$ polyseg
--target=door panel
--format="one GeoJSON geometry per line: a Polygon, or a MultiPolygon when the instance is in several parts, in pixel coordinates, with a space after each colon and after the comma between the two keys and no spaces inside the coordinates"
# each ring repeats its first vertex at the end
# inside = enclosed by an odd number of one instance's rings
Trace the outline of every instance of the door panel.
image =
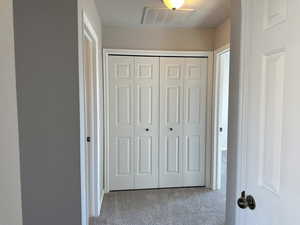
{"type": "Polygon", "coordinates": [[[175,173],[179,174],[180,173],[179,166],[179,161],[180,143],[180,137],[178,136],[171,136],[166,138],[166,147],[165,145],[166,151],[166,169],[165,167],[166,173],[175,173]]]}
{"type": "Polygon", "coordinates": [[[299,8],[300,2],[291,0],[253,0],[250,5],[248,13],[251,17],[249,30],[252,36],[247,49],[252,49],[248,54],[249,72],[247,76],[247,97],[246,101],[247,113],[247,127],[246,131],[247,147],[246,191],[255,197],[257,204],[255,211],[245,210],[242,214],[246,219],[245,224],[270,225],[292,225],[300,221],[299,206],[300,196],[298,192],[300,188],[299,161],[300,154],[299,149],[300,103],[299,99],[300,93],[299,85],[300,81],[299,70],[300,34],[299,30],[300,22],[299,8]]]}
{"type": "Polygon", "coordinates": [[[184,186],[205,186],[205,152],[206,124],[206,104],[207,82],[207,70],[208,66],[207,62],[207,58],[185,58],[185,62],[184,87],[184,98],[185,100],[183,129],[184,134],[183,165],[184,186]]]}
{"type": "Polygon", "coordinates": [[[135,161],[134,165],[135,169],[135,188],[139,189],[144,188],[156,188],[158,185],[158,147],[159,125],[159,71],[159,57],[135,57],[135,74],[134,85],[135,87],[133,100],[134,98],[135,128],[135,161]]]}
{"type": "Polygon", "coordinates": [[[183,186],[182,155],[182,147],[183,131],[182,127],[183,111],[183,84],[184,62],[184,58],[174,58],[160,57],[160,103],[161,107],[160,112],[160,161],[159,184],[160,187],[176,187],[183,186]]]}
{"type": "Polygon", "coordinates": [[[116,148],[117,166],[117,175],[119,176],[126,175],[130,175],[130,167],[131,162],[130,158],[131,152],[130,154],[131,142],[131,137],[120,137],[117,139],[116,146],[117,144],[116,148]]]}
{"type": "Polygon", "coordinates": [[[167,124],[175,124],[180,125],[180,91],[181,87],[179,86],[167,86],[166,89],[166,103],[165,108],[167,124]]]}
{"type": "Polygon", "coordinates": [[[110,103],[110,148],[109,152],[110,156],[110,169],[109,171],[110,175],[109,179],[110,185],[110,189],[113,190],[130,189],[134,187],[134,170],[133,166],[134,158],[134,139],[133,106],[133,96],[134,84],[133,80],[134,74],[134,57],[109,56],[109,61],[110,103]]]}
{"type": "Polygon", "coordinates": [[[119,86],[115,86],[116,96],[116,108],[117,118],[116,125],[118,126],[127,125],[127,126],[131,124],[131,86],[125,85],[117,85],[119,86]]]}
{"type": "Polygon", "coordinates": [[[138,138],[137,149],[137,166],[138,164],[137,170],[137,174],[140,175],[148,174],[152,174],[153,167],[152,166],[153,144],[152,138],[148,136],[149,137],[145,136],[144,137],[140,137],[138,138]]]}

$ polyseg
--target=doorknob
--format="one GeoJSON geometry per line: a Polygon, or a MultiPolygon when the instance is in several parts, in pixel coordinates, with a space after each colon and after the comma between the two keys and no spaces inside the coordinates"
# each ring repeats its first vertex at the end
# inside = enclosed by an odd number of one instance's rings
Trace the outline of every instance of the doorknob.
{"type": "Polygon", "coordinates": [[[144,129],[147,131],[149,131],[149,128],[144,129]]]}
{"type": "Polygon", "coordinates": [[[169,128],[170,131],[173,131],[173,128],[169,128]]]}
{"type": "Polygon", "coordinates": [[[256,203],[254,197],[250,195],[246,196],[246,192],[244,191],[242,191],[241,196],[238,200],[237,203],[240,208],[243,209],[250,208],[248,209],[254,210],[256,207],[256,203]]]}
{"type": "Polygon", "coordinates": [[[86,141],[89,142],[91,142],[91,137],[87,136],[89,137],[86,137],[86,141]]]}

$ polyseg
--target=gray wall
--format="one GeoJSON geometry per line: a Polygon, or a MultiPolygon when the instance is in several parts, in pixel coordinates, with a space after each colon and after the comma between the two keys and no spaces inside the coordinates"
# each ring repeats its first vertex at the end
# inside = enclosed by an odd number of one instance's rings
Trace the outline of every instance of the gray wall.
{"type": "Polygon", "coordinates": [[[12,0],[0,0],[0,25],[1,29],[0,42],[0,120],[0,225],[22,225],[21,196],[20,171],[19,149],[18,134],[17,107],[15,76],[14,48],[13,19],[12,0]]]}
{"type": "Polygon", "coordinates": [[[78,73],[78,33],[77,0],[49,0],[45,1],[37,0],[14,0],[16,71],[20,144],[23,220],[24,225],[81,225],[80,176],[80,146],[78,73]]]}
{"type": "Polygon", "coordinates": [[[238,153],[238,149],[239,145],[238,138],[241,133],[239,129],[239,123],[241,119],[240,110],[239,98],[240,84],[239,86],[240,78],[240,69],[241,47],[241,0],[231,0],[231,40],[230,47],[231,45],[230,68],[229,109],[229,113],[228,142],[228,165],[227,200],[226,225],[232,225],[236,224],[236,216],[235,211],[237,208],[236,203],[238,196],[235,194],[239,192],[239,185],[237,181],[238,175],[238,160],[239,162],[238,153]]]}
{"type": "Polygon", "coordinates": [[[215,29],[211,28],[204,29],[182,28],[162,28],[138,27],[134,28],[112,27],[103,27],[103,48],[128,49],[160,50],[176,50],[180,51],[185,50],[194,51],[199,50],[212,50],[214,46],[214,35],[215,29]]]}

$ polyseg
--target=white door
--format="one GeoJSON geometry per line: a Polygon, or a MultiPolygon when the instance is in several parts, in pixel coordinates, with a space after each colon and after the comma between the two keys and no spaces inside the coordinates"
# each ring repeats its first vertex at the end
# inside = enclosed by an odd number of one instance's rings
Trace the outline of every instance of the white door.
{"type": "Polygon", "coordinates": [[[109,56],[110,99],[110,188],[112,190],[152,188],[156,188],[158,184],[158,148],[159,120],[158,116],[159,100],[159,82],[158,78],[159,74],[159,57],[139,57],[117,56],[109,56]]]}
{"type": "Polygon", "coordinates": [[[95,210],[95,184],[94,182],[96,166],[95,161],[95,146],[96,136],[94,130],[94,123],[95,119],[94,110],[94,91],[93,87],[94,81],[94,70],[95,66],[93,63],[94,52],[93,43],[89,36],[84,35],[83,43],[83,47],[84,73],[84,87],[85,119],[85,134],[86,138],[85,147],[85,181],[87,214],[89,218],[95,214],[94,208],[95,210]]]}
{"type": "Polygon", "coordinates": [[[218,152],[217,161],[218,165],[217,180],[218,178],[217,185],[217,189],[220,189],[226,185],[224,180],[222,182],[222,173],[226,173],[226,167],[223,162],[223,155],[227,150],[228,128],[228,111],[229,89],[229,78],[230,56],[230,51],[226,51],[218,56],[218,74],[219,78],[218,97],[218,140],[218,152]]]}
{"type": "Polygon", "coordinates": [[[183,106],[184,108],[183,99],[183,84],[185,64],[184,63],[184,58],[161,57],[160,60],[160,144],[159,155],[160,159],[159,184],[160,187],[178,187],[183,186],[183,119],[183,106]]]}
{"type": "Polygon", "coordinates": [[[114,56],[109,56],[109,93],[110,107],[109,111],[110,121],[110,147],[109,152],[110,160],[109,164],[110,166],[109,175],[110,189],[113,190],[130,189],[134,187],[134,142],[135,144],[134,135],[134,115],[133,117],[134,109],[133,103],[134,85],[134,57],[114,56]]]}
{"type": "Polygon", "coordinates": [[[249,71],[247,78],[248,85],[246,106],[247,112],[247,176],[246,193],[254,196],[257,205],[254,211],[248,209],[243,211],[246,225],[292,225],[299,224],[300,218],[299,208],[300,196],[300,165],[299,161],[300,155],[299,133],[300,121],[300,86],[299,63],[300,41],[300,0],[254,0],[249,2],[250,6],[248,13],[249,17],[251,40],[249,47],[251,51],[248,55],[249,71]]]}
{"type": "Polygon", "coordinates": [[[228,108],[229,86],[229,78],[230,52],[228,51],[219,56],[219,74],[220,78],[219,83],[219,116],[218,114],[219,122],[219,138],[218,143],[219,147],[219,151],[227,151],[228,126],[228,108]]]}
{"type": "Polygon", "coordinates": [[[183,81],[184,93],[183,91],[184,96],[183,115],[184,113],[183,130],[184,137],[183,142],[183,168],[184,186],[205,186],[205,167],[206,123],[206,109],[207,85],[208,63],[208,58],[184,58],[184,64],[185,62],[183,81]]]}
{"type": "Polygon", "coordinates": [[[135,57],[135,68],[134,89],[135,137],[135,152],[134,156],[135,168],[134,166],[135,174],[135,188],[139,189],[144,188],[157,188],[158,182],[158,147],[159,125],[159,81],[159,57],[135,57]]]}
{"type": "Polygon", "coordinates": [[[205,160],[206,116],[207,70],[207,58],[194,58],[160,57],[160,140],[160,172],[159,183],[160,187],[200,186],[204,186],[205,172],[205,160]]]}

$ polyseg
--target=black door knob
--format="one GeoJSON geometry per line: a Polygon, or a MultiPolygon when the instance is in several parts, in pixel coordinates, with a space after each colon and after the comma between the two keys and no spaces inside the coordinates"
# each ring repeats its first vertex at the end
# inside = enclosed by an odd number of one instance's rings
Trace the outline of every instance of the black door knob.
{"type": "Polygon", "coordinates": [[[253,196],[249,195],[247,197],[245,192],[244,190],[241,194],[241,196],[238,200],[237,203],[240,208],[243,209],[250,208],[248,209],[254,210],[256,207],[256,202],[253,196]]]}
{"type": "Polygon", "coordinates": [[[149,128],[144,129],[148,132],[149,130],[149,128]]]}
{"type": "Polygon", "coordinates": [[[173,131],[173,128],[169,128],[170,131],[173,131]]]}
{"type": "Polygon", "coordinates": [[[246,209],[248,206],[247,202],[246,197],[245,191],[244,190],[241,194],[241,196],[238,200],[237,202],[238,206],[242,209],[246,209]]]}

